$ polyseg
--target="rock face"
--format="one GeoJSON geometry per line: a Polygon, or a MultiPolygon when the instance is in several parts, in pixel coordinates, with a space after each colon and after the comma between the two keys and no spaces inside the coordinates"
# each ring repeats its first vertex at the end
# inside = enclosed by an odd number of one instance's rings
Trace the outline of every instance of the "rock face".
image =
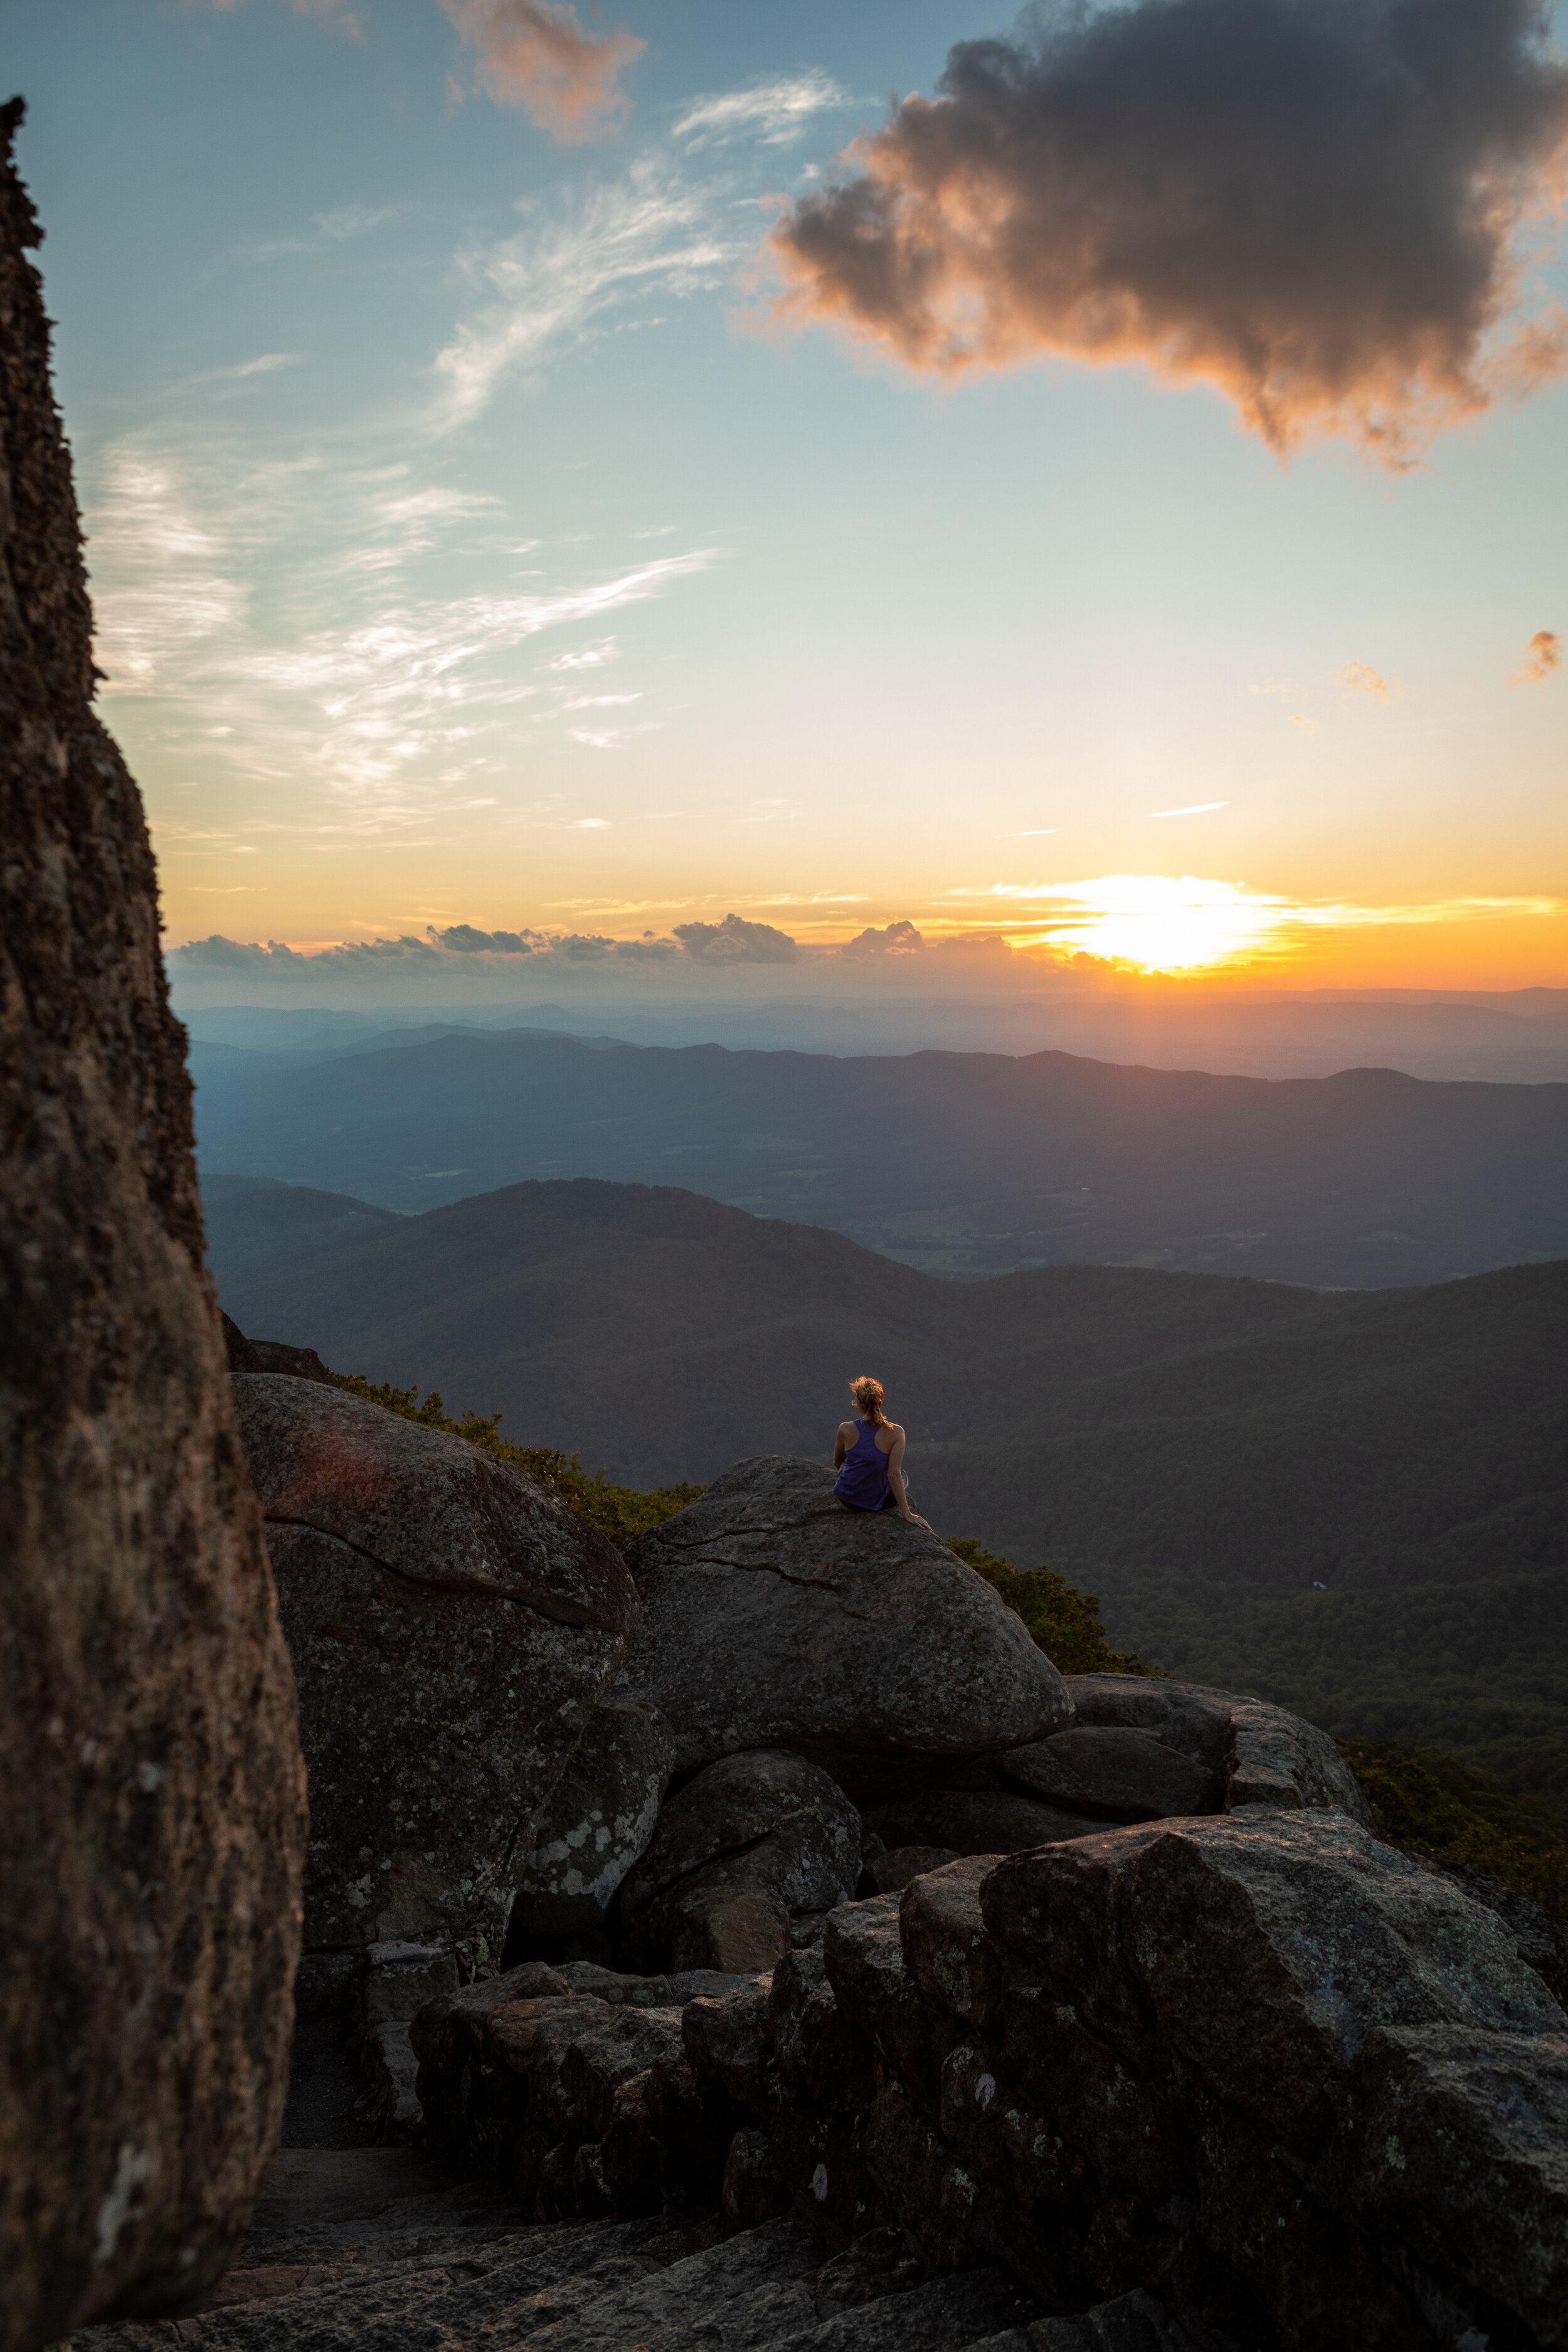
{"type": "Polygon", "coordinates": [[[622,1887],[621,1910],[632,1952],[647,1968],[768,1969],[790,1948],[793,1918],[827,1910],[852,1896],[860,1868],[861,1825],[858,1814],[829,1775],[791,1752],[762,1750],[721,1759],[696,1775],[666,1807],[649,1848],[622,1887]]]}
{"type": "Polygon", "coordinates": [[[989,1587],[932,1536],[900,1523],[893,1515],[855,1513],[833,1500],[830,1475],[807,1461],[767,1455],[733,1465],[690,1507],[635,1540],[626,1556],[642,1603],[642,1620],[619,1686],[624,1695],[658,1708],[674,1730],[679,1769],[688,1769],[739,1749],[788,1748],[824,1766],[858,1803],[942,1782],[943,1766],[1041,1739],[1072,1720],[1061,1677],[989,1587]]]}
{"type": "Polygon", "coordinates": [[[596,1710],[550,1797],[532,1833],[534,1843],[525,1860],[512,1914],[512,1933],[535,1940],[571,1937],[600,1927],[627,1872],[647,1850],[673,1767],[674,1743],[667,1725],[653,1710],[633,1705],[605,1704],[596,1710]]]}
{"type": "Polygon", "coordinates": [[[458,1438],[416,1425],[348,1393],[290,1376],[239,1375],[233,1382],[240,1429],[264,1514],[282,1615],[300,1691],[301,1735],[310,1774],[312,1825],[304,1893],[309,1948],[432,1938],[468,1947],[474,1957],[498,1953],[536,1820],[622,1657],[636,1619],[636,1596],[615,1548],[550,1491],[458,1438]]]}
{"type": "Polygon", "coordinates": [[[218,1311],[205,1269],[183,1034],[169,1011],[159,954],[156,880],[138,792],[92,709],[91,626],[69,466],[51,394],[40,283],[26,255],[41,235],[10,158],[21,101],[0,111],[0,1880],[6,1893],[0,1981],[0,2346],[26,2352],[98,2314],[180,2310],[220,2271],[240,2237],[282,2116],[305,1817],[293,1694],[256,1509],[233,1425],[218,1311]]]}

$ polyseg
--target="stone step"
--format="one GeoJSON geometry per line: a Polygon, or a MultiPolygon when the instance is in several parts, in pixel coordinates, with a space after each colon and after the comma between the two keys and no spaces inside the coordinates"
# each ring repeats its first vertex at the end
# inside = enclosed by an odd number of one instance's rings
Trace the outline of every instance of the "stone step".
{"type": "Polygon", "coordinates": [[[826,2263],[820,2243],[790,2220],[777,2220],[665,2263],[645,2250],[660,2239],[658,2221],[520,2228],[506,2222],[493,2192],[398,2198],[391,2213],[324,2221],[251,2245],[221,2292],[251,2298],[212,2305],[193,2319],[89,2329],[73,2338],[68,2352],[166,2352],[170,2346],[201,2347],[201,2352],[958,2352],[990,2339],[996,2352],[1021,2352],[1035,2309],[1002,2273],[986,2269],[909,2284],[912,2263],[888,2260],[888,2248],[868,2241],[826,2263]]]}

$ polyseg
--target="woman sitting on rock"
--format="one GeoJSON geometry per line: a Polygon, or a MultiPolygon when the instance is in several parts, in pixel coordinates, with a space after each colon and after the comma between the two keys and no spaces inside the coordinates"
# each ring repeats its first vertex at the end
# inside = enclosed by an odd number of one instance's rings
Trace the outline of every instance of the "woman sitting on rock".
{"type": "Polygon", "coordinates": [[[840,1473],[832,1490],[840,1503],[869,1512],[891,1507],[903,1521],[929,1530],[929,1523],[911,1509],[901,1472],[906,1443],[905,1430],[884,1417],[882,1383],[862,1375],[850,1381],[851,1392],[862,1418],[842,1422],[837,1434],[834,1465],[840,1473]]]}

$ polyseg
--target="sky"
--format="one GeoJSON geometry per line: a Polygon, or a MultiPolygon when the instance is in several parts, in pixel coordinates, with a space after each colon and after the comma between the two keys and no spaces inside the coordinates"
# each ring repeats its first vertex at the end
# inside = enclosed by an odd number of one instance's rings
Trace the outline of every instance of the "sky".
{"type": "Polygon", "coordinates": [[[146,795],[174,971],[288,982],[350,966],[406,989],[410,964],[539,974],[609,961],[644,977],[841,952],[902,971],[1152,971],[1260,985],[1520,987],[1568,984],[1568,431],[1562,235],[1568,83],[1549,22],[1514,0],[1162,0],[1011,16],[979,0],[886,0],[763,11],[706,0],[11,0],[4,73],[29,102],[17,155],[47,232],[40,257],[89,538],[104,715],[146,795]]]}

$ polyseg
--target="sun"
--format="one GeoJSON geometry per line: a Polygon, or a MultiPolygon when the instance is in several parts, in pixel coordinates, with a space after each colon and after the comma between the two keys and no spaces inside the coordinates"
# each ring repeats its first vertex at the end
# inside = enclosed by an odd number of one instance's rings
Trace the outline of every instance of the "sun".
{"type": "Polygon", "coordinates": [[[1078,907],[1079,913],[1051,916],[1036,928],[1007,934],[1016,949],[1049,943],[1130,965],[1151,974],[1210,969],[1280,951],[1281,936],[1293,912],[1289,899],[1247,890],[1244,885],[1190,876],[1118,875],[1057,886],[1037,895],[1078,907]]]}

